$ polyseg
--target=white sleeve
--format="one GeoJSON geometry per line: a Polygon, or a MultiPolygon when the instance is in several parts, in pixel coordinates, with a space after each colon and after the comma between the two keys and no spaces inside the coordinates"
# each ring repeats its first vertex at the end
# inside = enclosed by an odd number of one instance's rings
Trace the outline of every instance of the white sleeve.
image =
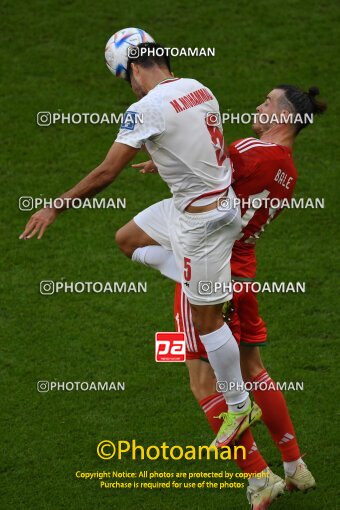
{"type": "Polygon", "coordinates": [[[147,98],[143,98],[142,100],[131,105],[125,113],[116,141],[130,146],[136,148],[140,148],[148,140],[164,132],[165,128],[164,116],[163,115],[160,106],[154,101],[147,100],[147,98]]]}

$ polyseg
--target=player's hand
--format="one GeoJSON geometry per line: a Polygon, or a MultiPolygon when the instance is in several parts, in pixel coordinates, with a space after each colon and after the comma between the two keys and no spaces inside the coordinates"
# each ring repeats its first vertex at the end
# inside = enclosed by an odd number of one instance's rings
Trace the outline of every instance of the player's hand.
{"type": "Polygon", "coordinates": [[[136,164],[130,165],[134,168],[140,168],[140,173],[144,174],[149,173],[158,173],[158,170],[156,166],[152,160],[151,160],[136,164]]]}
{"type": "Polygon", "coordinates": [[[49,225],[53,223],[58,215],[58,211],[53,208],[43,208],[33,214],[27,223],[25,229],[21,235],[20,235],[19,239],[30,239],[37,235],[37,239],[41,239],[46,229],[49,225]]]}

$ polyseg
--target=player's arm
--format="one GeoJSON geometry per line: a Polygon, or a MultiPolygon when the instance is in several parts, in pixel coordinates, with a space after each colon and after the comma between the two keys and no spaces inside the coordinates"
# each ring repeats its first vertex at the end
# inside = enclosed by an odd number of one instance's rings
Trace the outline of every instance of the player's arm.
{"type": "Polygon", "coordinates": [[[33,214],[26,225],[25,229],[19,239],[30,239],[36,235],[40,239],[49,225],[54,222],[60,212],[72,206],[71,203],[74,198],[82,199],[92,197],[101,191],[113,182],[126,165],[134,158],[139,149],[119,142],[114,142],[103,162],[72,188],[59,197],[64,200],[64,206],[60,208],[50,207],[44,208],[33,214]]]}

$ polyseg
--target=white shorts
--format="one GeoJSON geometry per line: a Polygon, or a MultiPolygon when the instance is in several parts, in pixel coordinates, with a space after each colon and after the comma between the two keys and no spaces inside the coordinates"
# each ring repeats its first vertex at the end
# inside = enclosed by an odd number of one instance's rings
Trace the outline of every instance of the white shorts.
{"type": "MultiPolygon", "coordinates": [[[[222,303],[232,298],[230,262],[233,245],[241,230],[241,218],[239,208],[232,208],[228,210],[221,210],[215,209],[207,212],[199,213],[180,212],[174,205],[173,199],[166,199],[151,206],[134,217],[135,223],[156,242],[168,250],[172,250],[181,273],[183,289],[190,303],[196,305],[209,305],[222,303]]],[[[229,187],[228,198],[233,199],[235,195],[233,190],[229,187]]]]}

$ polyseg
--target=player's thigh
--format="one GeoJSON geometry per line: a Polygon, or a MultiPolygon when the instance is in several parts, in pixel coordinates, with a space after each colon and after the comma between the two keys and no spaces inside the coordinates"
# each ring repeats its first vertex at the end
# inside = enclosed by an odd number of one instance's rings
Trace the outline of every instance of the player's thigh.
{"type": "Polygon", "coordinates": [[[129,222],[118,230],[116,234],[116,241],[120,248],[126,255],[131,256],[134,250],[140,247],[152,245],[161,245],[167,249],[171,249],[168,220],[172,203],[172,199],[167,199],[152,205],[138,214],[129,222]]]}
{"type": "Polygon", "coordinates": [[[127,256],[131,256],[134,250],[140,247],[152,245],[158,245],[158,243],[154,240],[136,224],[134,220],[131,220],[117,231],[115,238],[116,242],[120,248],[127,256]]]}
{"type": "Polygon", "coordinates": [[[240,324],[240,343],[246,345],[262,347],[261,346],[265,345],[267,337],[266,325],[259,313],[259,307],[256,294],[252,290],[251,286],[248,286],[247,282],[234,282],[234,295],[233,299],[235,310],[238,316],[240,324]]]}
{"type": "Polygon", "coordinates": [[[201,400],[215,393],[216,391],[216,381],[214,373],[209,363],[205,361],[198,359],[193,359],[191,360],[187,360],[186,363],[189,372],[190,382],[190,386],[192,391],[194,395],[197,400],[201,400]]]}

